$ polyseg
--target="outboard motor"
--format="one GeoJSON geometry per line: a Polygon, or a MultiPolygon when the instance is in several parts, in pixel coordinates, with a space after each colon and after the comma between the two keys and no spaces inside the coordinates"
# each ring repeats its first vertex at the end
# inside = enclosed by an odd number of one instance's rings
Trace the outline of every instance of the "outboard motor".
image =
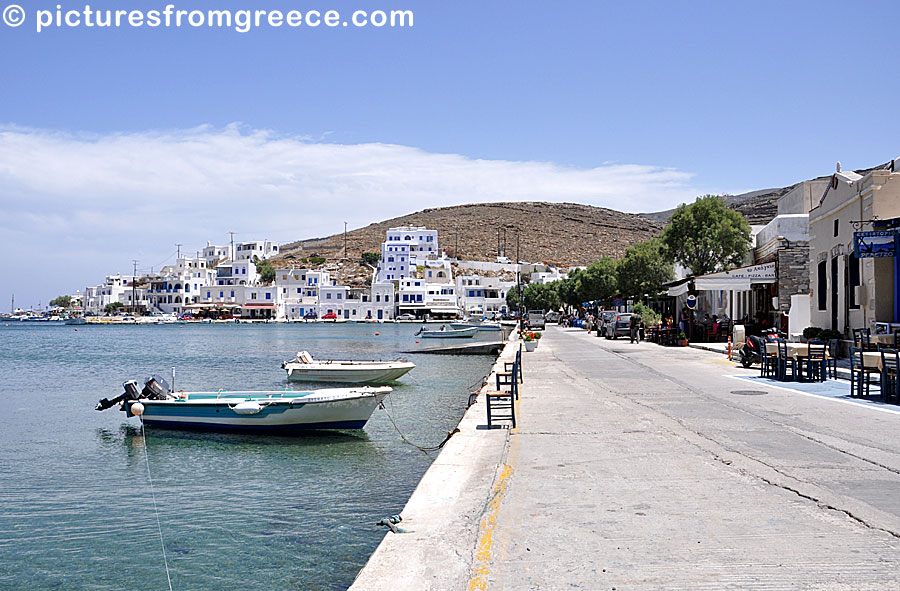
{"type": "Polygon", "coordinates": [[[139,399],[140,395],[138,388],[138,382],[135,380],[129,380],[123,383],[123,385],[125,391],[120,395],[111,400],[106,398],[100,400],[94,410],[104,410],[123,402],[130,400],[135,400],[139,399]]]}
{"type": "Polygon", "coordinates": [[[165,380],[157,376],[152,376],[146,380],[140,397],[144,399],[157,400],[163,400],[169,397],[170,389],[165,380]]]}

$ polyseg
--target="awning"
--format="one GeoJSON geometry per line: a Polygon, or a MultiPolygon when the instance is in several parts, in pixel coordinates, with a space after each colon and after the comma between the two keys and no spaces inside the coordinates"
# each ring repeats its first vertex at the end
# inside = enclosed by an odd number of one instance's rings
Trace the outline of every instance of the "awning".
{"type": "Polygon", "coordinates": [[[188,304],[183,306],[183,308],[194,309],[222,309],[226,308],[233,309],[242,307],[238,304],[228,304],[220,302],[221,303],[202,303],[188,304]]]}
{"type": "Polygon", "coordinates": [[[738,268],[733,270],[696,277],[694,281],[696,290],[705,291],[723,290],[744,291],[750,290],[752,284],[772,283],[776,282],[776,267],[775,262],[738,268]]]}
{"type": "Polygon", "coordinates": [[[268,304],[260,303],[258,304],[246,304],[240,307],[243,309],[275,309],[277,304],[268,304]]]}
{"type": "Polygon", "coordinates": [[[677,285],[668,288],[667,293],[668,296],[675,297],[682,295],[688,292],[690,283],[688,280],[683,280],[683,282],[677,285]]]}

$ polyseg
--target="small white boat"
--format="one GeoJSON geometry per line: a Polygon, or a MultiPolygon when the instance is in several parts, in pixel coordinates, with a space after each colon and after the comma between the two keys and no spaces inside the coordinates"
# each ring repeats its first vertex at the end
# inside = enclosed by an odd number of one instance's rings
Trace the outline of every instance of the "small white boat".
{"type": "Polygon", "coordinates": [[[439,330],[421,329],[414,335],[423,338],[472,338],[478,331],[478,327],[470,327],[458,329],[450,328],[448,329],[445,324],[439,330]]]}
{"type": "Polygon", "coordinates": [[[111,400],[103,399],[96,405],[96,410],[104,410],[118,404],[128,417],[139,416],[145,425],[166,428],[259,433],[290,434],[312,429],[361,429],[381,402],[391,391],[391,387],[369,387],[328,389],[305,391],[261,391],[171,392],[165,380],[155,377],[148,379],[143,389],[139,391],[137,381],[131,380],[124,383],[125,393],[111,400]]]}
{"type": "Polygon", "coordinates": [[[407,361],[354,361],[316,360],[306,351],[302,351],[297,354],[296,359],[282,363],[282,368],[286,370],[288,381],[301,381],[355,383],[374,385],[391,383],[415,368],[415,364],[407,361]]]}
{"type": "Polygon", "coordinates": [[[451,327],[454,329],[477,328],[479,332],[499,332],[503,330],[503,328],[499,323],[491,322],[483,322],[478,324],[460,323],[451,323],[451,327]]]}

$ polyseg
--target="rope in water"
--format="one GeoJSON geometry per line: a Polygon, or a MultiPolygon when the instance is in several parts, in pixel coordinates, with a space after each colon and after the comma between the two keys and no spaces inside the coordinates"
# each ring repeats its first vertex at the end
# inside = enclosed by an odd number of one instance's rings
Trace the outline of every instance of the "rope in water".
{"type": "Polygon", "coordinates": [[[161,524],[157,505],[150,467],[149,456],[144,424],[143,417],[140,417],[141,425],[141,432],[148,475],[148,480],[150,485],[151,495],[156,518],[167,578],[169,591],[173,591],[173,588],[167,558],[163,535],[161,529],[161,524]]]}
{"type": "MultiPolygon", "coordinates": [[[[406,436],[401,430],[392,416],[393,412],[393,397],[389,397],[390,399],[391,411],[388,411],[384,403],[380,403],[380,407],[384,410],[393,426],[404,442],[414,447],[430,457],[431,452],[439,451],[455,433],[459,432],[459,429],[448,432],[444,440],[439,444],[435,446],[422,446],[410,440],[406,436]]],[[[488,376],[483,376],[469,388],[478,386],[479,390],[486,382],[488,376]]]]}

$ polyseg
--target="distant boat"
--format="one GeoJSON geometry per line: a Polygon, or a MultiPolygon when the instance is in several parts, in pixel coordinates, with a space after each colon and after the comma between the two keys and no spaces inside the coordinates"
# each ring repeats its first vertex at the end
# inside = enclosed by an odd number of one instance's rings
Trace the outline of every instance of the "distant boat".
{"type": "Polygon", "coordinates": [[[381,402],[391,391],[390,387],[368,387],[327,389],[304,391],[263,391],[171,392],[166,381],[155,376],[147,380],[141,391],[136,380],[124,382],[125,393],[111,400],[103,398],[96,406],[96,410],[105,410],[118,404],[128,417],[139,416],[145,425],[165,428],[258,433],[290,434],[313,429],[361,429],[381,402]]]}
{"type": "Polygon", "coordinates": [[[461,329],[449,329],[445,326],[442,326],[440,330],[421,329],[415,334],[421,338],[472,338],[478,331],[478,327],[469,327],[461,329]]]}
{"type": "Polygon", "coordinates": [[[83,317],[73,317],[65,320],[64,323],[67,325],[78,325],[78,326],[87,324],[87,320],[83,317]]]}
{"type": "Polygon", "coordinates": [[[498,323],[488,322],[484,322],[476,325],[468,324],[470,323],[451,323],[450,326],[454,329],[476,328],[480,332],[498,332],[503,330],[502,326],[498,323]]]}
{"type": "Polygon", "coordinates": [[[286,370],[288,381],[302,381],[356,383],[373,385],[393,382],[414,368],[416,364],[406,361],[356,361],[314,360],[308,352],[301,350],[294,359],[283,363],[281,368],[286,370]]]}

